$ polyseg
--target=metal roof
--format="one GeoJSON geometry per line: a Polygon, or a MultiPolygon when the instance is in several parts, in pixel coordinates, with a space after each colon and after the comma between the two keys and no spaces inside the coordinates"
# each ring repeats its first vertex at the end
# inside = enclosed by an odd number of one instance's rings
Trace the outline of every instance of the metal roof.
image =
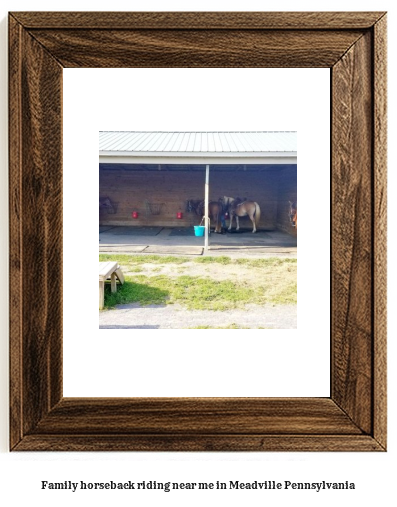
{"type": "Polygon", "coordinates": [[[297,132],[118,132],[99,132],[99,161],[103,164],[182,164],[186,165],[197,164],[266,164],[297,164],[297,132]]]}
{"type": "Polygon", "coordinates": [[[244,154],[253,153],[257,154],[264,153],[292,153],[297,151],[297,132],[290,132],[211,132],[113,132],[99,132],[99,150],[102,154],[120,152],[131,154],[140,154],[163,155],[168,154],[201,154],[205,155],[214,154],[244,154]]]}

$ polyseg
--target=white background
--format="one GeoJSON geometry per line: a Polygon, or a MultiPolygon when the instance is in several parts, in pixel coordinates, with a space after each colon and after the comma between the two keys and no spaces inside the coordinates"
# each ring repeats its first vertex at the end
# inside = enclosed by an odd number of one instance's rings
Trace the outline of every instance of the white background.
{"type": "Polygon", "coordinates": [[[330,69],[64,69],[64,382],[64,396],[329,396],[330,261],[329,240],[329,216],[319,211],[329,209],[330,69]],[[98,329],[97,289],[98,217],[96,202],[98,197],[98,130],[235,131],[281,130],[298,132],[298,192],[300,215],[298,259],[298,329],[292,330],[174,330],[98,329]],[[84,269],[84,305],[76,305],[75,259],[84,269]],[[84,206],[85,226],[79,227],[81,212],[78,202],[84,206]]]}
{"type": "MultiPolygon", "coordinates": [[[[7,259],[7,136],[7,83],[5,70],[7,59],[7,33],[6,10],[33,10],[32,2],[5,0],[2,7],[0,28],[1,46],[0,155],[1,159],[0,182],[0,215],[2,219],[0,258],[3,276],[4,290],[0,293],[1,329],[0,349],[1,353],[0,422],[0,497],[4,505],[71,505],[86,505],[89,500],[100,506],[113,502],[120,506],[161,504],[166,505],[200,505],[204,502],[210,505],[218,505],[220,501],[238,505],[244,502],[251,506],[294,504],[309,506],[351,505],[360,502],[361,506],[394,505],[396,496],[394,471],[397,465],[396,432],[396,375],[395,371],[396,347],[394,337],[396,330],[395,312],[389,302],[389,443],[387,453],[220,453],[157,453],[51,453],[9,454],[8,449],[8,344],[7,334],[8,308],[6,285],[7,259]],[[231,480],[252,481],[256,480],[331,481],[355,481],[357,490],[321,492],[305,491],[266,493],[258,491],[248,492],[176,492],[166,493],[100,492],[96,493],[46,492],[40,490],[40,480],[59,482],[66,480],[103,481],[152,480],[161,481],[227,481],[231,480]]],[[[268,2],[259,1],[231,2],[210,1],[192,2],[172,1],[135,1],[124,2],[115,0],[111,3],[98,1],[92,6],[96,10],[250,10],[317,10],[319,2],[302,1],[298,3],[290,1],[268,2]]],[[[388,1],[375,3],[366,1],[345,1],[321,2],[321,10],[389,10],[389,47],[397,47],[395,34],[397,26],[395,3],[388,1]]],[[[389,69],[389,111],[396,112],[395,90],[395,55],[390,50],[389,69]]],[[[55,5],[62,10],[90,10],[92,4],[84,0],[71,1],[55,5]]],[[[389,262],[389,301],[396,301],[395,263],[389,262]]],[[[394,202],[396,185],[395,171],[389,171],[389,202],[394,202]]],[[[389,120],[390,146],[396,137],[396,115],[392,113],[389,120]]],[[[55,10],[54,2],[37,0],[34,4],[36,10],[55,10]]],[[[395,258],[395,240],[390,236],[389,247],[389,259],[395,258]]],[[[389,150],[389,167],[396,167],[395,151],[389,150]]]]}

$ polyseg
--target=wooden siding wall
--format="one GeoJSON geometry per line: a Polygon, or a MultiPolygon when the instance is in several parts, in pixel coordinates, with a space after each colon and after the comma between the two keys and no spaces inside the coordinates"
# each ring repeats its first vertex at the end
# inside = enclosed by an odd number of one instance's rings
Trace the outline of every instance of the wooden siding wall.
{"type": "Polygon", "coordinates": [[[297,169],[295,165],[294,169],[290,167],[281,169],[279,172],[278,206],[277,221],[277,228],[290,234],[296,235],[296,229],[291,226],[289,219],[289,201],[297,201],[297,169]]]}
{"type": "MultiPolygon", "coordinates": [[[[186,212],[186,199],[204,199],[204,186],[205,172],[184,170],[176,171],[134,171],[122,169],[100,170],[99,184],[101,197],[108,196],[118,211],[114,214],[100,213],[100,225],[164,226],[177,227],[185,227],[198,224],[199,220],[195,214],[186,212]],[[160,215],[148,214],[145,201],[155,204],[162,204],[160,215]],[[132,219],[132,211],[136,211],[140,214],[138,219],[132,219]],[[177,211],[183,212],[183,219],[176,219],[177,211]]],[[[233,197],[237,196],[257,201],[261,208],[261,219],[258,228],[270,230],[277,229],[280,170],[249,170],[245,171],[210,171],[210,200],[216,200],[225,195],[233,197]]],[[[240,220],[240,227],[250,227],[251,222],[247,217],[240,220]]]]}

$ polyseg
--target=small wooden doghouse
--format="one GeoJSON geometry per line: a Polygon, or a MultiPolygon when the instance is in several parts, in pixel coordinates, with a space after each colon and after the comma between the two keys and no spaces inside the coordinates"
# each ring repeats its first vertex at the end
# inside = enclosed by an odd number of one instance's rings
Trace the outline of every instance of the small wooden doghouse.
{"type": "MultiPolygon", "coordinates": [[[[99,184],[100,198],[108,197],[114,209],[101,209],[100,216],[100,225],[127,225],[176,227],[191,226],[197,222],[197,217],[186,211],[186,200],[191,199],[204,199],[206,176],[208,180],[208,200],[216,200],[224,196],[239,197],[257,201],[261,208],[261,218],[258,228],[264,230],[278,229],[293,233],[288,216],[289,201],[297,201],[297,132],[99,132],[99,184]]],[[[240,225],[250,227],[250,222],[242,220],[240,225]]]]}

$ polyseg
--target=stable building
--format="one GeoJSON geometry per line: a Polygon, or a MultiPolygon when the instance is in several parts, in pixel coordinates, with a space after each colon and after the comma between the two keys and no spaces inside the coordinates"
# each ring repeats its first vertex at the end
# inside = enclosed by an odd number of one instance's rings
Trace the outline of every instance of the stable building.
{"type": "MultiPolygon", "coordinates": [[[[190,227],[198,223],[198,217],[193,213],[187,211],[186,204],[188,200],[204,200],[206,183],[209,200],[218,201],[219,197],[227,196],[256,201],[262,210],[258,230],[280,230],[294,234],[288,215],[289,201],[297,201],[297,133],[289,131],[262,132],[99,132],[99,189],[100,199],[109,199],[112,205],[111,213],[107,207],[100,208],[100,225],[183,227],[190,227]]],[[[240,227],[252,228],[251,220],[243,217],[240,221],[240,227]]]]}

